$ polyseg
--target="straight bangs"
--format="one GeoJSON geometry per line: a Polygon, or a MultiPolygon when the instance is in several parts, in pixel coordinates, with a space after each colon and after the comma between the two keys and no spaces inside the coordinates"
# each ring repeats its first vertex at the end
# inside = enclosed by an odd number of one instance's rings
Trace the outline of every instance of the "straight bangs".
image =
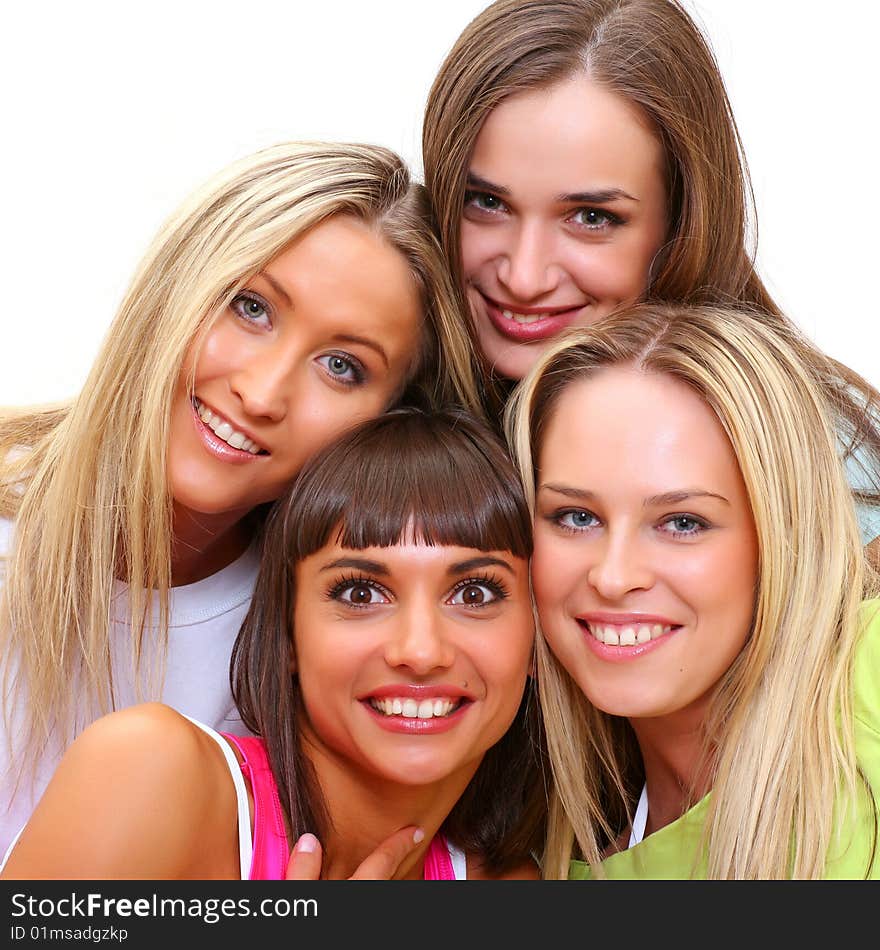
{"type": "Polygon", "coordinates": [[[434,545],[453,545],[485,551],[507,551],[517,557],[528,558],[532,550],[531,522],[520,480],[498,436],[473,417],[458,411],[425,412],[415,409],[399,409],[358,427],[318,456],[302,471],[282,505],[288,557],[299,562],[333,541],[347,548],[387,547],[410,541],[434,545]]]}

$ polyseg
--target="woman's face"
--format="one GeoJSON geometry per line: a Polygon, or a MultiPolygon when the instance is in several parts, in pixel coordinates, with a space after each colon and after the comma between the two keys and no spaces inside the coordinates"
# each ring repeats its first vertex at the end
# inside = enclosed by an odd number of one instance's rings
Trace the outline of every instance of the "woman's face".
{"type": "Polygon", "coordinates": [[[296,565],[295,664],[305,711],[305,733],[312,760],[356,770],[370,781],[416,786],[450,783],[458,795],[476,770],[486,750],[500,739],[515,718],[526,682],[534,636],[526,560],[508,552],[429,544],[409,537],[397,545],[356,550],[331,543],[296,565]]]}
{"type": "Polygon", "coordinates": [[[553,652],[590,701],[605,712],[634,719],[676,716],[681,725],[698,723],[705,711],[708,694],[744,647],[750,633],[758,576],[757,540],[749,503],[734,451],[714,413],[688,386],[670,377],[617,366],[567,386],[552,412],[538,461],[533,585],[543,633],[553,652]]]}
{"type": "Polygon", "coordinates": [[[178,510],[190,511],[201,524],[212,519],[232,524],[257,505],[277,498],[308,458],[349,426],[379,415],[403,388],[420,344],[423,316],[417,286],[403,257],[367,224],[349,216],[337,215],[311,229],[280,253],[254,278],[210,328],[199,347],[192,346],[185,362],[172,409],[168,463],[171,491],[178,510]]]}
{"type": "Polygon", "coordinates": [[[549,87],[510,96],[490,112],[477,137],[470,163],[461,231],[461,256],[463,273],[482,351],[499,374],[511,379],[523,378],[552,338],[569,326],[591,324],[622,304],[636,301],[648,287],[650,267],[667,234],[667,218],[663,150],[642,115],[628,101],[581,76],[549,87]]]}

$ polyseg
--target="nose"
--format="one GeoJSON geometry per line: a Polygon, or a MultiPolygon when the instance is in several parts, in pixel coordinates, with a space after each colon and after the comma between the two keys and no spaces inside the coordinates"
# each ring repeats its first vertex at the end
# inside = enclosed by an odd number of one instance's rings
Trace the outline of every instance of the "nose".
{"type": "Polygon", "coordinates": [[[447,634],[446,623],[441,616],[438,608],[415,604],[408,609],[398,612],[394,619],[394,627],[385,647],[385,658],[390,667],[407,668],[416,676],[425,676],[435,671],[450,668],[456,656],[454,646],[447,634]]]}
{"type": "Polygon", "coordinates": [[[501,256],[498,269],[498,278],[515,300],[527,302],[549,293],[557,287],[559,275],[558,269],[552,259],[552,240],[545,234],[541,222],[524,222],[511,237],[512,243],[501,256]]]}
{"type": "Polygon", "coordinates": [[[295,361],[290,354],[279,353],[275,348],[267,348],[265,352],[251,354],[230,378],[230,388],[240,401],[243,409],[250,418],[279,422],[285,417],[293,397],[295,361]]]}
{"type": "Polygon", "coordinates": [[[587,580],[602,598],[609,601],[618,601],[631,592],[650,589],[654,582],[654,571],[651,565],[649,555],[640,541],[629,534],[621,532],[616,534],[609,534],[597,542],[594,551],[595,558],[587,573],[587,580]]]}

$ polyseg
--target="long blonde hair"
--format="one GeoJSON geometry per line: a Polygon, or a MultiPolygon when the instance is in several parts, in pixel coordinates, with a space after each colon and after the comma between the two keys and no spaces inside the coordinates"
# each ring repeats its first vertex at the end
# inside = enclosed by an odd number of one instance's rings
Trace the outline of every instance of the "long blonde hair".
{"type": "Polygon", "coordinates": [[[65,743],[89,720],[114,707],[109,634],[113,578],[128,582],[133,670],[140,669],[148,625],[158,625],[165,655],[172,536],[171,503],[165,468],[170,403],[187,349],[253,275],[295,238],[334,213],[356,215],[405,256],[420,291],[425,315],[422,347],[409,382],[409,393],[431,403],[457,403],[481,412],[473,366],[473,346],[455,300],[448,273],[431,229],[423,186],[412,184],[402,159],[382,147],[307,142],[276,145],[230,165],[187,200],[162,228],[137,270],[82,391],[69,405],[0,413],[0,515],[15,518],[14,545],[7,562],[0,611],[0,646],[4,660],[4,714],[26,715],[24,733],[18,737],[34,762],[51,737],[65,743]],[[151,617],[151,590],[159,593],[158,617],[151,617]]]}
{"type": "MultiPolygon", "coordinates": [[[[430,90],[423,121],[422,146],[425,181],[435,211],[441,244],[450,262],[467,313],[461,269],[460,234],[468,168],[478,134],[489,113],[509,96],[550,86],[576,75],[586,76],[633,105],[646,118],[662,146],[665,157],[668,234],[655,259],[644,298],[672,302],[749,306],[761,312],[768,322],[784,327],[788,323],[753,266],[758,227],[745,153],[720,71],[708,41],[679,0],[498,0],[483,10],[462,32],[445,59],[430,90]]],[[[808,350],[805,355],[823,370],[821,381],[840,418],[854,466],[865,468],[870,486],[880,480],[880,394],[842,364],[808,350]],[[871,452],[854,455],[863,443],[871,452]]],[[[509,386],[490,377],[485,384],[496,408],[502,404],[509,386]]],[[[866,488],[858,497],[880,505],[880,492],[866,488]]],[[[491,368],[484,365],[483,376],[492,377],[491,368]]]]}
{"type": "MultiPolygon", "coordinates": [[[[536,476],[544,433],[562,391],[603,367],[624,364],[684,381],[711,407],[731,442],[745,483],[758,538],[759,578],[750,640],[716,688],[705,729],[706,753],[713,779],[705,837],[708,876],[714,878],[821,878],[833,833],[832,814],[839,787],[855,797],[859,777],[853,751],[850,676],[862,598],[876,591],[876,577],[866,561],[839,452],[833,417],[806,351],[811,347],[795,332],[770,326],[755,312],[724,308],[642,304],[565,335],[542,356],[510,401],[505,422],[533,512],[536,476]]],[[[629,825],[644,775],[634,735],[626,720],[607,715],[593,707],[540,638],[538,661],[539,690],[554,778],[544,870],[547,877],[565,877],[575,848],[599,876],[602,848],[629,825]]]]}

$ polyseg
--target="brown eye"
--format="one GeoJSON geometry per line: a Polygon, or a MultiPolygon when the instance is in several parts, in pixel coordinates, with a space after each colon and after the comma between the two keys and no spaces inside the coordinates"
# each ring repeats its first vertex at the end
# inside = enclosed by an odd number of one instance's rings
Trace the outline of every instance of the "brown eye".
{"type": "Polygon", "coordinates": [[[351,588],[349,594],[349,599],[352,603],[361,604],[369,603],[372,598],[372,592],[370,588],[365,586],[356,586],[351,588]]]}
{"type": "Polygon", "coordinates": [[[479,607],[487,606],[506,597],[508,593],[498,584],[488,580],[473,580],[462,582],[453,592],[447,603],[460,606],[479,607]]]}

